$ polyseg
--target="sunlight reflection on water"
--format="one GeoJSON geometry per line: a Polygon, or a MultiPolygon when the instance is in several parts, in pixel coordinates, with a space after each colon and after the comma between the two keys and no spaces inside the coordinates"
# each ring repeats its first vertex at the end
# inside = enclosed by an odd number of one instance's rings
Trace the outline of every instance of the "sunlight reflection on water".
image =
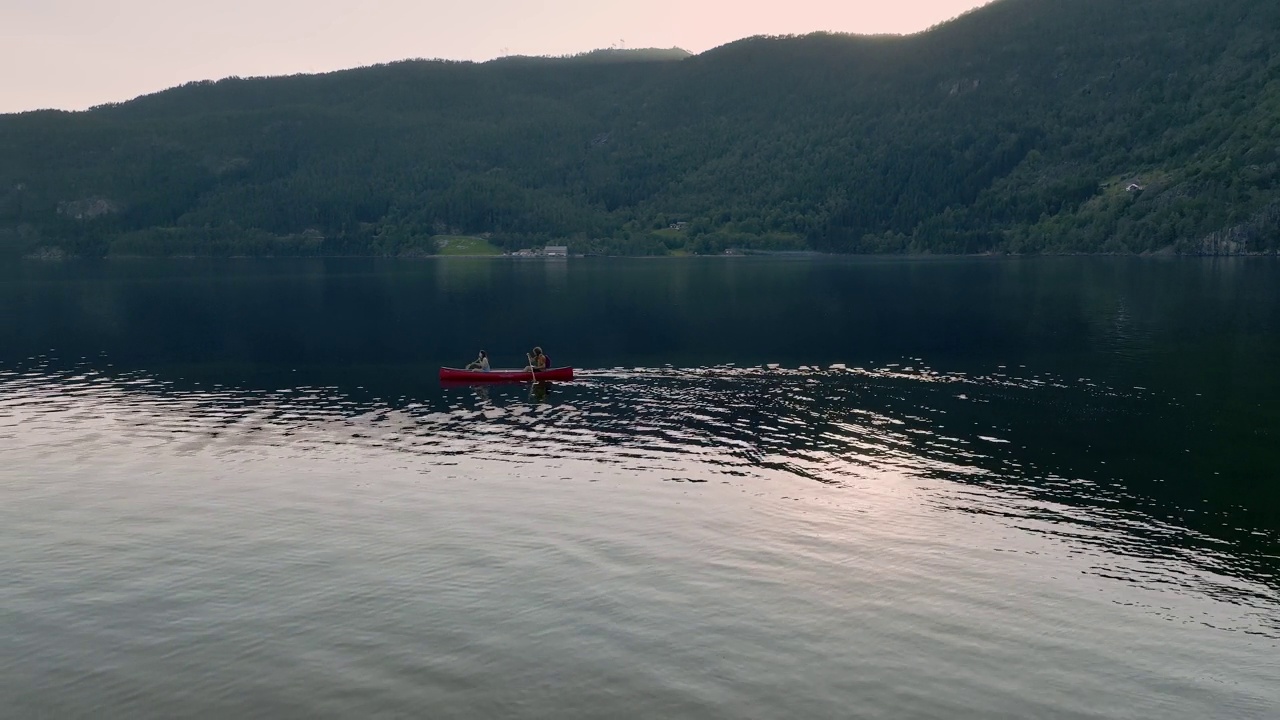
{"type": "Polygon", "coordinates": [[[1158,582],[1221,595],[1262,608],[1278,602],[1268,557],[1252,555],[1145,507],[1121,507],[1132,493],[1096,477],[1060,475],[1055,469],[1037,467],[1006,434],[1012,427],[984,426],[963,411],[974,404],[1069,404],[1084,417],[1110,412],[1110,403],[1159,403],[1149,392],[1112,389],[1082,378],[1074,381],[1040,375],[1017,376],[1006,368],[976,376],[936,371],[917,361],[878,368],[641,368],[586,371],[572,384],[445,387],[440,397],[410,402],[353,396],[334,387],[282,388],[267,392],[226,388],[184,388],[137,373],[115,375],[86,367],[57,370],[47,359],[36,359],[28,368],[0,373],[0,435],[20,457],[70,457],[88,465],[114,453],[162,450],[182,455],[202,453],[228,462],[266,452],[277,457],[303,457],[322,448],[357,448],[437,464],[460,460],[543,466],[555,461],[573,461],[677,483],[727,482],[768,493],[774,479],[802,480],[855,490],[888,476],[952,481],[949,492],[930,499],[938,507],[998,517],[1027,532],[1048,534],[1114,558],[1092,571],[1134,583],[1158,582]],[[1171,557],[1196,572],[1173,572],[1166,566],[1171,557]]]}
{"type": "Polygon", "coordinates": [[[429,703],[445,717],[487,715],[593,717],[658,701],[667,716],[831,715],[855,697],[872,713],[1025,716],[1077,712],[1191,717],[1225,707],[1252,718],[1277,700],[1261,659],[1280,641],[1275,563],[1262,553],[1273,534],[1246,545],[1187,523],[1193,516],[1098,474],[1027,453],[1018,413],[1050,406],[1079,417],[1102,417],[1168,400],[1091,382],[999,371],[975,377],[932,370],[918,361],[879,368],[644,368],[589,371],[570,384],[448,387],[433,397],[382,399],[335,387],[280,387],[271,391],[193,385],[38,358],[0,374],[0,544],[14,568],[0,602],[22,620],[0,656],[1,688],[32,714],[75,714],[103,706],[130,716],[194,711],[269,718],[289,706],[308,715],[402,714],[429,703]],[[56,677],[74,678],[75,692],[52,692],[56,677]]]}

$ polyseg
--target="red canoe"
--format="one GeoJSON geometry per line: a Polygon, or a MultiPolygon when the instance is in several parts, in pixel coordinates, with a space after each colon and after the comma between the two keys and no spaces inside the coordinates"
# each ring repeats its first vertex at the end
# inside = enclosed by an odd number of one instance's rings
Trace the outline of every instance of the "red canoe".
{"type": "Polygon", "coordinates": [[[450,382],[466,382],[485,383],[508,382],[525,382],[533,380],[542,381],[573,381],[573,367],[568,367],[546,369],[537,373],[521,370],[494,370],[486,372],[451,368],[440,368],[439,381],[450,382]]]}

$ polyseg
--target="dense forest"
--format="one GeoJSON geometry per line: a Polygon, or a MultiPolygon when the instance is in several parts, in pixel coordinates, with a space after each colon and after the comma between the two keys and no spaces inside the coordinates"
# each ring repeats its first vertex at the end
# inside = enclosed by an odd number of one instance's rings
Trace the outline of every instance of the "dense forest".
{"type": "Polygon", "coordinates": [[[320,75],[199,82],[86,112],[43,111],[0,116],[0,253],[8,255],[415,255],[435,253],[439,236],[476,235],[505,250],[567,243],[572,251],[627,254],[718,253],[730,248],[872,253],[1172,252],[1222,254],[1280,250],[1280,2],[1273,0],[1001,0],[926,32],[901,38],[831,35],[750,38],[693,57],[678,51],[601,51],[571,58],[506,58],[485,63],[411,61],[320,75]]]}

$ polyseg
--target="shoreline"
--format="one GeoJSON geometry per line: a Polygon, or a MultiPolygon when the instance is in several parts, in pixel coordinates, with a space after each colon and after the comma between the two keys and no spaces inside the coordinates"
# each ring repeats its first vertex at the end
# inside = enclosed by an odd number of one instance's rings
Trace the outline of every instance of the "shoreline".
{"type": "Polygon", "coordinates": [[[663,260],[678,261],[714,259],[732,260],[749,259],[797,260],[804,259],[873,259],[880,260],[977,259],[1007,259],[1107,257],[1158,260],[1183,259],[1266,258],[1280,258],[1280,252],[1259,253],[1203,254],[1152,252],[1138,253],[1006,253],[938,254],[931,253],[891,254],[826,253],[809,252],[713,254],[701,255],[606,255],[528,256],[481,254],[392,256],[372,255],[109,255],[104,257],[27,255],[14,258],[19,263],[58,263],[62,262],[163,260],[182,261],[209,260],[376,260],[404,262],[463,260],[502,260],[526,262],[563,262],[569,260],[663,260]]]}

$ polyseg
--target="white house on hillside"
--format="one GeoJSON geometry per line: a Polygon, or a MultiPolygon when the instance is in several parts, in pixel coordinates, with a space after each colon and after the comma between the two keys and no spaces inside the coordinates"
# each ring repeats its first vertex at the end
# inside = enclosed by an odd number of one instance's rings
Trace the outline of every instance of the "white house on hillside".
{"type": "Polygon", "coordinates": [[[545,253],[547,257],[567,257],[568,253],[568,249],[567,246],[545,246],[545,253]]]}

